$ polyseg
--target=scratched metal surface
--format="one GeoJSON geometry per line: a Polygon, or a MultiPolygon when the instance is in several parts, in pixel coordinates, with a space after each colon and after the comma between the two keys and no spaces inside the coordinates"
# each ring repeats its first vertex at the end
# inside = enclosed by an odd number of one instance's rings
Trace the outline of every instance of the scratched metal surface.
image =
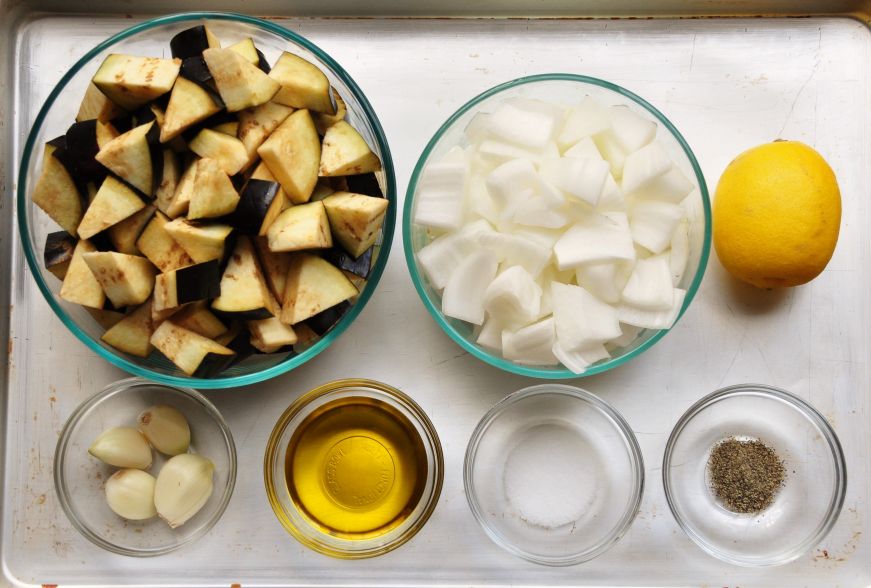
{"type": "MultiPolygon", "coordinates": [[[[102,552],[78,535],[62,514],[52,489],[51,466],[56,437],[66,417],[86,396],[124,375],[98,358],[65,331],[36,290],[15,241],[11,257],[10,357],[5,400],[5,469],[0,546],[4,581],[9,584],[286,585],[592,585],[865,586],[871,584],[871,547],[868,536],[869,464],[869,312],[871,284],[868,189],[871,184],[871,31],[858,21],[824,17],[809,19],[594,21],[458,20],[454,21],[303,19],[281,21],[331,53],[355,77],[379,113],[392,147],[401,192],[423,145],[442,121],[473,94],[517,76],[552,71],[576,72],[607,78],[648,98],[682,130],[700,160],[711,189],[730,158],[748,146],[780,137],[804,140],[824,153],[837,172],[844,198],[844,223],[836,254],[826,272],[808,287],[761,294],[731,283],[713,258],[698,298],[675,330],[654,348],[620,370],[576,382],[616,405],[637,432],[646,460],[647,488],[639,517],[627,537],[601,558],[576,568],[549,569],[518,561],[491,544],[470,516],[462,489],[461,462],[468,435],[485,410],[502,396],[534,381],[501,373],[463,354],[432,322],[414,292],[401,255],[399,235],[379,290],[357,321],[331,349],[292,374],[249,388],[208,393],[228,420],[238,443],[240,467],[236,492],[222,521],[200,543],[159,559],[135,560],[102,552]],[[793,564],[770,570],[735,569],[706,556],[684,537],[668,512],[661,487],[660,462],[667,434],[679,415],[698,397],[720,386],[755,380],[789,389],[815,404],[835,426],[846,451],[850,481],[844,514],[823,546],[793,564]],[[411,543],[392,553],[370,561],[340,562],[306,551],[283,532],[266,503],[261,474],[262,451],[277,416],[297,395],[329,379],[355,376],[381,379],[407,391],[420,402],[438,428],[445,448],[447,471],[442,499],[431,521],[411,543]]],[[[20,151],[30,122],[55,81],[89,47],[132,22],[126,18],[42,15],[16,21],[6,42],[15,50],[2,60],[16,75],[0,103],[8,170],[20,151]]],[[[13,182],[4,183],[3,215],[9,215],[13,182]]]]}

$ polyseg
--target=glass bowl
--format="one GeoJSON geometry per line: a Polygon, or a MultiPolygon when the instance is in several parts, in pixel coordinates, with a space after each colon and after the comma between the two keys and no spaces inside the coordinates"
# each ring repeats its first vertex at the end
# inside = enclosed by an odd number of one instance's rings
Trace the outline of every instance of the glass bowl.
{"type": "Polygon", "coordinates": [[[351,325],[372,295],[385,268],[393,236],[397,203],[393,165],[385,134],[372,107],[362,91],[348,73],[325,52],[303,37],[273,22],[238,14],[210,12],[192,12],[161,17],[143,22],[118,33],[89,51],[66,73],[52,90],[33,123],[25,144],[18,176],[17,201],[18,224],[26,260],[39,289],[61,322],[79,339],[106,360],[130,373],[160,382],[204,389],[235,387],[262,381],[294,369],[325,349],[351,325]],[[221,38],[228,42],[251,37],[272,64],[284,49],[296,53],[319,66],[347,104],[347,119],[361,134],[382,162],[383,170],[377,174],[383,192],[390,202],[374,252],[369,277],[352,307],[330,331],[299,354],[254,355],[212,379],[189,377],[156,352],[145,360],[123,353],[100,341],[103,330],[84,308],[59,298],[61,282],[45,269],[41,261],[46,235],[58,229],[51,219],[31,202],[30,193],[41,168],[42,144],[65,131],[74,120],[87,86],[105,56],[111,53],[125,53],[160,56],[169,53],[169,40],[175,33],[198,24],[207,24],[221,38]]]}
{"type": "MultiPolygon", "coordinates": [[[[139,378],[129,378],[111,384],[84,402],[72,413],[61,432],[54,458],[54,481],[60,504],[73,526],[93,543],[109,551],[128,556],[146,557],[166,554],[198,539],[210,531],[222,516],[232,496],[236,477],[236,451],[232,435],[222,416],[210,401],[193,389],[156,384],[139,378]],[[136,418],[144,409],[156,404],[175,406],[186,418],[191,429],[191,452],[203,455],[214,463],[213,492],[203,508],[182,525],[174,529],[157,517],[144,521],[127,521],[112,512],[106,502],[103,483],[117,468],[104,464],[87,453],[91,443],[106,429],[117,426],[136,426],[136,418]]],[[[167,457],[152,450],[154,461],[148,472],[156,476],[167,457]]]]}
{"type": "Polygon", "coordinates": [[[606,105],[624,105],[658,124],[657,139],[687,177],[694,178],[699,187],[688,198],[692,203],[689,212],[689,256],[686,270],[678,286],[688,291],[677,319],[683,315],[695,296],[706,268],[711,242],[711,213],[709,196],[702,171],[690,147],[674,125],[657,109],[641,97],[615,84],[592,77],[562,73],[553,73],[524,77],[496,86],[473,98],[453,114],[437,131],[420,156],[409,182],[404,205],[402,224],[405,257],[415,287],[424,305],[440,327],[462,348],[482,361],[509,372],[541,379],[568,379],[600,373],[625,363],[653,345],[667,333],[668,329],[643,329],[632,342],[625,346],[611,350],[611,358],[589,366],[580,376],[561,366],[535,366],[523,365],[507,360],[475,342],[476,331],[474,325],[444,315],[441,310],[441,297],[418,265],[416,253],[438,235],[413,223],[418,186],[425,168],[431,160],[438,160],[456,145],[464,145],[463,131],[478,112],[489,112],[504,100],[519,97],[545,100],[567,105],[576,104],[585,96],[591,96],[606,105]]]}
{"type": "Polygon", "coordinates": [[[670,508],[679,525],[696,544],[709,554],[729,563],[746,566],[770,566],[783,564],[797,559],[819,543],[835,524],[843,504],[846,488],[846,465],[838,438],[823,416],[807,403],[789,392],[765,385],[745,384],[721,389],[698,401],[679,420],[667,442],[662,470],[666,497],[670,508]],[[757,439],[772,448],[783,461],[786,477],[771,506],[757,514],[740,514],[729,511],[717,500],[708,483],[707,463],[713,446],[731,437],[741,440],[757,439]]]}
{"type": "Polygon", "coordinates": [[[406,393],[382,383],[363,379],[347,379],[327,383],[307,393],[291,404],[277,422],[269,438],[264,459],[264,479],[269,502],[279,521],[294,538],[315,551],[341,559],[360,559],[384,554],[406,543],[424,526],[436,506],[443,485],[444,465],[441,444],[433,425],[421,408],[406,393]],[[401,423],[402,433],[389,432],[392,425],[373,426],[373,422],[360,417],[365,410],[374,408],[382,415],[387,414],[392,423],[401,423]],[[307,447],[329,448],[307,457],[303,432],[322,442],[307,447]],[[321,426],[326,420],[313,420],[326,415],[341,419],[342,426],[335,429],[321,426]],[[315,517],[312,500],[322,500],[320,513],[327,513],[331,520],[315,517]],[[319,489],[314,495],[297,492],[306,484],[319,489]],[[379,512],[378,524],[358,518],[379,512]],[[413,446],[415,455],[413,463],[403,451],[413,446]],[[414,491],[407,492],[409,478],[415,480],[414,491]],[[293,468],[297,458],[303,463],[302,470],[293,468]]]}
{"type": "Polygon", "coordinates": [[[617,411],[596,396],[582,389],[560,384],[543,384],[523,389],[508,396],[491,408],[478,424],[469,441],[464,464],[464,483],[467,500],[474,516],[495,543],[511,553],[534,563],[556,566],[572,565],[590,560],[605,552],[627,532],[635,518],[643,496],[644,472],[642,454],[631,428],[617,411]]]}

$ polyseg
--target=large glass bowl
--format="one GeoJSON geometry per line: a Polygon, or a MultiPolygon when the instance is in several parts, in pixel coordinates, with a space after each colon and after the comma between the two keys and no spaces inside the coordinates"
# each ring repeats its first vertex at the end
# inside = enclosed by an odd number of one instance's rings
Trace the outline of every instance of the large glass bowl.
{"type": "MultiPolygon", "coordinates": [[[[279,419],[268,440],[264,460],[264,481],[269,502],[276,516],[284,528],[303,545],[318,552],[341,559],[363,559],[384,554],[406,543],[427,523],[440,497],[444,476],[444,460],[440,440],[432,423],[417,403],[402,391],[380,382],[362,379],[347,379],[327,383],[307,393],[292,403],[279,419]],[[409,510],[395,520],[399,523],[386,530],[378,529],[346,535],[320,525],[293,497],[288,481],[291,465],[288,449],[299,427],[309,419],[330,410],[339,410],[344,414],[358,414],[353,409],[354,405],[379,405],[396,414],[407,424],[407,433],[420,441],[422,466],[420,494],[414,503],[406,505],[409,510]],[[335,402],[349,403],[336,409],[335,402]]],[[[324,473],[324,484],[334,488],[328,481],[331,469],[335,478],[343,479],[343,473],[336,474],[336,460],[345,455],[344,443],[363,440],[362,450],[374,457],[370,461],[353,452],[355,462],[344,467],[344,474],[373,484],[365,489],[377,498],[352,505],[345,501],[347,496],[327,490],[336,506],[349,514],[357,511],[359,504],[368,505],[389,497],[389,488],[384,495],[381,474],[390,477],[401,474],[392,465],[383,470],[385,462],[393,465],[395,457],[380,443],[378,431],[370,428],[371,423],[361,422],[347,429],[348,436],[341,440],[327,453],[323,462],[311,467],[324,473]]]]}
{"type": "Polygon", "coordinates": [[[491,408],[478,424],[469,441],[464,462],[464,483],[467,499],[473,514],[488,535],[497,545],[519,557],[538,564],[557,566],[573,565],[591,560],[609,549],[628,531],[638,512],[644,489],[644,466],[640,448],[630,427],[616,410],[593,394],[579,388],[553,383],[530,387],[513,393],[491,408]]]}
{"type": "MultiPolygon", "coordinates": [[[[166,554],[205,536],[222,517],[233,493],[237,471],[236,450],[232,435],[222,416],[210,401],[193,389],[156,384],[139,378],[129,378],[111,384],[81,404],[69,418],[60,435],[54,458],[54,482],[60,504],[73,526],[93,543],[109,551],[127,556],[144,557],[166,554]],[[215,465],[212,494],[202,508],[190,519],[174,530],[157,517],[143,521],[127,521],[112,512],[105,500],[104,481],[119,469],[102,463],[88,453],[88,448],[104,430],[118,426],[136,426],[136,418],[144,409],[157,404],[168,405],[178,409],[188,421],[191,432],[191,452],[203,455],[215,465]]],[[[152,451],[154,461],[148,472],[156,476],[168,458],[156,451],[152,451]]]]}
{"type": "Polygon", "coordinates": [[[303,37],[273,22],[237,14],[206,12],[193,12],[156,18],[133,26],[111,37],[86,53],[61,79],[52,91],[33,122],[24,148],[18,177],[17,200],[18,222],[25,255],[31,273],[49,305],[67,328],[85,344],[111,363],[133,374],[164,383],[185,385],[203,389],[223,388],[250,384],[268,379],[291,370],[311,359],[330,345],[353,322],[372,295],[385,268],[393,236],[397,203],[393,165],[385,134],[371,105],[351,76],[325,52],[303,37]],[[100,340],[103,331],[84,307],[62,300],[59,295],[62,283],[43,267],[42,256],[46,235],[59,229],[50,218],[31,201],[30,194],[41,169],[43,144],[64,132],[72,124],[87,86],[103,59],[110,53],[126,53],[150,56],[169,55],[169,41],[175,33],[198,24],[206,24],[226,43],[251,37],[272,64],[284,50],[293,52],[318,65],[347,104],[347,121],[359,131],[382,162],[384,170],[377,174],[383,191],[390,204],[374,251],[371,272],[355,303],[335,327],[298,355],[255,355],[236,365],[214,378],[209,379],[189,377],[157,353],[143,359],[121,353],[100,340]]]}
{"type": "MultiPolygon", "coordinates": [[[[644,99],[620,86],[597,78],[563,73],[553,73],[524,77],[496,86],[473,98],[452,115],[438,130],[426,146],[417,163],[409,183],[405,199],[402,224],[405,257],[415,287],[425,306],[440,327],[461,347],[482,361],[509,372],[542,379],[566,379],[580,376],[561,366],[527,366],[505,359],[475,342],[475,326],[463,321],[447,317],[441,312],[441,295],[432,286],[417,262],[416,253],[438,235],[413,223],[418,185],[429,162],[440,159],[455,145],[465,146],[463,132],[477,112],[490,112],[504,100],[518,97],[540,99],[566,105],[576,104],[588,95],[607,105],[625,105],[658,124],[657,139],[686,176],[694,179],[699,186],[689,197],[689,257],[686,270],[678,286],[688,291],[678,317],[684,314],[698,290],[708,261],[711,239],[711,213],[709,196],[702,171],[690,147],[675,126],[659,111],[644,99]]],[[[630,344],[612,351],[611,358],[589,366],[581,377],[603,372],[623,364],[652,346],[666,334],[668,330],[645,329],[630,344]]]]}
{"type": "Polygon", "coordinates": [[[662,468],[663,481],[668,505],[681,528],[698,546],[711,555],[729,563],[746,566],[769,566],[785,564],[800,557],[822,541],[836,522],[843,505],[846,488],[846,464],[838,438],[826,419],[808,403],[789,392],[765,385],[745,384],[721,389],[698,401],[678,421],[667,443],[662,468]],[[727,438],[761,441],[773,449],[784,464],[785,480],[768,509],[756,514],[737,514],[724,507],[710,488],[707,466],[712,447],[727,438]]]}

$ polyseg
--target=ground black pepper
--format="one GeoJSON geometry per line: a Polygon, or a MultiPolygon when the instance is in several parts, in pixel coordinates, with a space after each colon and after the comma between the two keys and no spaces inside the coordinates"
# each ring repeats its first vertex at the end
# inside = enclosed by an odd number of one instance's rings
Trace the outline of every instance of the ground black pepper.
{"type": "Polygon", "coordinates": [[[730,438],[720,442],[712,449],[708,462],[708,470],[711,487],[714,493],[727,509],[737,513],[757,513],[769,508],[777,492],[783,485],[785,478],[784,464],[774,450],[759,440],[741,440],[730,438]]]}

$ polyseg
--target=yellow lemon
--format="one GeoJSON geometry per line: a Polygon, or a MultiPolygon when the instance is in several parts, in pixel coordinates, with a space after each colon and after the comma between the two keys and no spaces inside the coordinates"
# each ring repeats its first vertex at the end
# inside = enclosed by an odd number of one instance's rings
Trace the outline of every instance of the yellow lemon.
{"type": "Polygon", "coordinates": [[[741,154],[728,165],[720,178],[713,205],[713,242],[720,261],[733,276],[761,288],[796,286],[810,281],[822,272],[832,256],[839,234],[841,211],[840,192],[832,169],[818,152],[803,143],[792,141],[777,141],[755,147],[741,154]]]}

